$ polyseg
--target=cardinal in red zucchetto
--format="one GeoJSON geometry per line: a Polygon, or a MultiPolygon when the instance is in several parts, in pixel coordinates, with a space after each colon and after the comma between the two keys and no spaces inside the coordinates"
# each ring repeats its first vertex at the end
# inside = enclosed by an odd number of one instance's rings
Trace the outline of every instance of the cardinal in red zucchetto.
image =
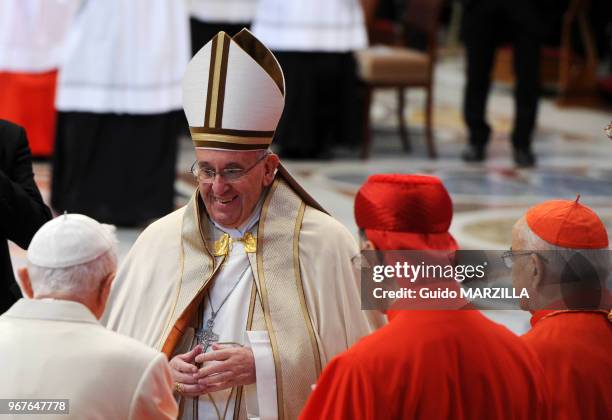
{"type": "MultiPolygon", "coordinates": [[[[506,328],[491,321],[475,310],[399,310],[392,313],[389,324],[358,342],[351,348],[333,359],[325,368],[301,415],[301,420],[328,419],[549,419],[549,396],[539,363],[521,340],[506,328]]],[[[451,252],[457,249],[456,242],[448,231],[452,217],[452,203],[449,195],[439,178],[423,175],[376,175],[369,177],[356,196],[355,217],[361,232],[363,249],[392,250],[429,250],[451,252]]]]}
{"type": "Polygon", "coordinates": [[[610,257],[608,236],[605,226],[595,212],[577,200],[550,200],[533,207],[515,224],[512,235],[512,249],[509,253],[512,260],[513,280],[515,287],[526,287],[530,297],[522,302],[523,309],[532,311],[531,330],[521,337],[540,359],[552,393],[554,419],[612,419],[612,317],[610,311],[610,293],[605,284],[610,272],[610,257]]]}

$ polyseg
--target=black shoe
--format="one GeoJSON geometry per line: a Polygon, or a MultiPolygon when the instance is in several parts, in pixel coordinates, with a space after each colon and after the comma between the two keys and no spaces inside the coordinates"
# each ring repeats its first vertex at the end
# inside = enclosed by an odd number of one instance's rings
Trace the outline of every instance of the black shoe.
{"type": "Polygon", "coordinates": [[[536,166],[536,160],[535,156],[530,149],[514,149],[513,155],[516,166],[520,168],[530,168],[536,166]]]}
{"type": "Polygon", "coordinates": [[[472,145],[468,145],[464,150],[461,155],[463,161],[472,163],[477,162],[481,162],[485,160],[485,155],[484,148],[472,145]]]}

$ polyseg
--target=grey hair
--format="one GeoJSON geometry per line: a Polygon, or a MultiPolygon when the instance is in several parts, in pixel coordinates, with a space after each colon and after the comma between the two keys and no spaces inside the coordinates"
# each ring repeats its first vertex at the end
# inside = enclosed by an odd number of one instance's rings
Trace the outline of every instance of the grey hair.
{"type": "Polygon", "coordinates": [[[364,242],[368,241],[367,235],[366,234],[365,229],[359,228],[358,231],[359,239],[364,242]]]}
{"type": "Polygon", "coordinates": [[[584,267],[574,267],[573,262],[577,260],[573,257],[580,255],[590,263],[597,274],[599,280],[605,282],[610,273],[610,253],[607,248],[597,249],[576,249],[561,247],[550,243],[544,240],[535,234],[525,222],[522,222],[517,233],[519,238],[523,240],[525,250],[536,251],[544,251],[543,255],[551,260],[551,264],[556,275],[561,275],[564,269],[568,267],[575,270],[578,274],[584,267]]]}
{"type": "Polygon", "coordinates": [[[117,258],[115,246],[113,248],[95,259],[85,263],[69,267],[61,268],[47,268],[28,263],[28,271],[33,291],[35,296],[51,296],[58,293],[65,294],[83,296],[88,296],[99,291],[101,281],[110,274],[115,272],[117,267],[117,258]]]}

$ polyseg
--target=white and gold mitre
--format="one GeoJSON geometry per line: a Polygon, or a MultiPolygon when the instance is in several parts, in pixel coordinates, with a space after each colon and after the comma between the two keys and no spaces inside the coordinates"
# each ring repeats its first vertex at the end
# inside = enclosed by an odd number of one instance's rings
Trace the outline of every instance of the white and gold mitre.
{"type": "Polygon", "coordinates": [[[284,106],[284,79],[281,67],[272,53],[246,28],[232,38],[224,32],[220,32],[197,53],[188,64],[183,81],[183,105],[195,147],[236,150],[255,150],[268,148],[271,143],[284,106]]]}

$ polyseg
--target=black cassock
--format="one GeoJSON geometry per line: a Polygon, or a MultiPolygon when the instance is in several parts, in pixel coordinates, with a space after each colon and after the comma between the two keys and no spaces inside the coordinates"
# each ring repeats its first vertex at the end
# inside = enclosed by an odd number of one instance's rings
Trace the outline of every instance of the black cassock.
{"type": "Polygon", "coordinates": [[[75,112],[58,112],[55,152],[53,160],[52,205],[56,211],[85,214],[99,221],[124,226],[136,226],[145,224],[173,211],[175,168],[177,149],[177,139],[185,120],[180,110],[166,113],[145,115],[75,112]]]}

